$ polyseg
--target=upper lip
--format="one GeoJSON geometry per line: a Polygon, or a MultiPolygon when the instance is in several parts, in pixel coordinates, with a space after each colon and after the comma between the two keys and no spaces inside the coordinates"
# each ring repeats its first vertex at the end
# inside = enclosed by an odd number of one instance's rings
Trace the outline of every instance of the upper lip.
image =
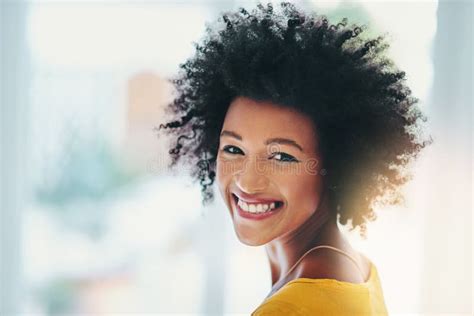
{"type": "Polygon", "coordinates": [[[250,195],[245,193],[241,191],[235,191],[231,193],[235,195],[239,198],[239,199],[245,202],[252,203],[264,203],[281,202],[281,201],[275,198],[267,197],[263,197],[254,195],[250,195]]]}

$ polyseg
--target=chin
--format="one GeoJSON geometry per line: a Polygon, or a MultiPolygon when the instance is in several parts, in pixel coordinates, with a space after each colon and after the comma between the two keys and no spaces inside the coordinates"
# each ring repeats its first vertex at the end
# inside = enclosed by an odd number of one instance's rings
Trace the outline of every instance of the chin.
{"type": "Polygon", "coordinates": [[[239,241],[244,244],[248,246],[254,246],[254,247],[258,246],[262,246],[268,243],[271,240],[263,239],[254,232],[243,232],[238,229],[234,227],[236,235],[239,241]]]}

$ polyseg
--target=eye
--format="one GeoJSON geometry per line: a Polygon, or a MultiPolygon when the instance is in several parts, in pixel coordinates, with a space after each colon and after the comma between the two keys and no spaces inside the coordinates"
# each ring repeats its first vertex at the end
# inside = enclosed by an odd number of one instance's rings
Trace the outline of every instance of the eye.
{"type": "Polygon", "coordinates": [[[279,156],[283,157],[281,159],[277,159],[278,161],[285,162],[298,162],[298,160],[292,156],[288,154],[281,152],[278,152],[274,153],[273,157],[279,156]]]}
{"type": "Polygon", "coordinates": [[[241,152],[241,150],[237,147],[230,145],[226,146],[223,146],[225,147],[221,150],[224,152],[232,154],[236,154],[235,150],[236,151],[241,152]]]}

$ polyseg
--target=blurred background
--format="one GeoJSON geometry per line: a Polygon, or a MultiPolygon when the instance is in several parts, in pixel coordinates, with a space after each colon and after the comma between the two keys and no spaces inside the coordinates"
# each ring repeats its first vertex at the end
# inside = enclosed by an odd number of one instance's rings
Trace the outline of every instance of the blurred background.
{"type": "MultiPolygon", "coordinates": [[[[157,137],[155,129],[164,118],[163,108],[171,99],[172,90],[167,80],[177,73],[179,64],[194,53],[192,43],[200,40],[206,23],[217,19],[220,12],[240,7],[253,8],[257,1],[118,1],[2,0],[0,9],[1,89],[0,177],[1,181],[1,226],[0,315],[132,314],[249,315],[271,290],[270,271],[263,247],[250,247],[240,244],[234,233],[228,212],[216,191],[216,202],[204,209],[200,203],[200,187],[186,175],[186,169],[174,174],[168,171],[167,139],[157,137]]],[[[366,254],[378,267],[388,311],[393,315],[471,315],[473,302],[472,245],[472,99],[473,51],[472,1],[293,1],[303,8],[327,15],[332,20],[348,17],[349,21],[368,24],[374,33],[387,32],[391,43],[390,55],[407,74],[408,83],[429,118],[426,128],[435,141],[413,166],[414,179],[405,187],[406,201],[404,207],[379,209],[377,221],[370,224],[367,241],[341,226],[355,247],[366,254]]]]}

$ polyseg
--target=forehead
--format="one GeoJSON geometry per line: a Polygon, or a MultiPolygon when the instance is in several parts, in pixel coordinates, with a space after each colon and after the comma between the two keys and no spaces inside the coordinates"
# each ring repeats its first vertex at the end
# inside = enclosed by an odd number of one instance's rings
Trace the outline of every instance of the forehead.
{"type": "Polygon", "coordinates": [[[243,136],[243,141],[249,141],[253,140],[264,143],[262,142],[270,137],[283,137],[293,139],[309,150],[316,148],[317,138],[316,130],[313,122],[310,117],[294,109],[266,101],[258,101],[244,97],[238,97],[231,103],[227,112],[223,126],[223,130],[231,130],[237,132],[243,136]]]}

